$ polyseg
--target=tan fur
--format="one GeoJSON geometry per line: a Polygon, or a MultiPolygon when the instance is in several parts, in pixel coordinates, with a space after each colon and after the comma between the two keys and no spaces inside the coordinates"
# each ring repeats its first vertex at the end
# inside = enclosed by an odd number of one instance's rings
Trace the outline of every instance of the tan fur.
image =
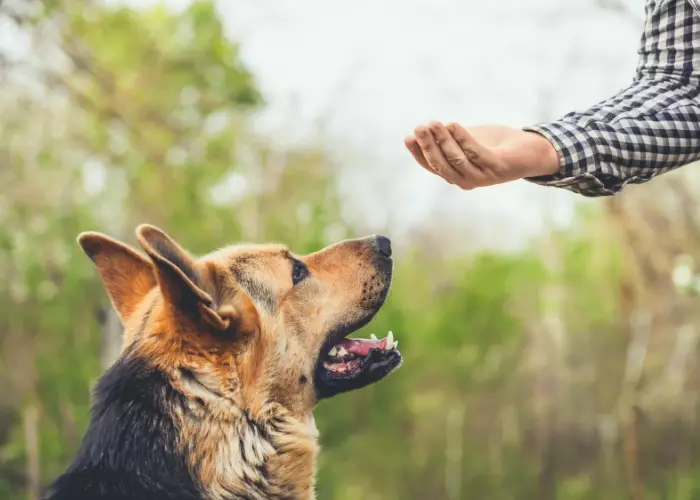
{"type": "Polygon", "coordinates": [[[249,498],[277,498],[314,499],[315,458],[318,450],[312,412],[316,399],[311,382],[316,357],[329,331],[342,322],[356,321],[373,305],[366,302],[384,286],[373,267],[371,248],[362,240],[342,242],[307,257],[293,256],[306,264],[314,279],[306,286],[292,286],[292,256],[287,248],[277,245],[240,245],[228,247],[196,260],[157,228],[141,225],[136,234],[148,258],[120,243],[95,233],[83,234],[78,240],[97,266],[112,301],[125,326],[125,345],[167,374],[173,386],[185,396],[186,404],[177,410],[182,453],[186,453],[193,473],[206,488],[212,500],[226,499],[238,493],[249,498]],[[262,287],[261,297],[245,291],[262,287]]]}

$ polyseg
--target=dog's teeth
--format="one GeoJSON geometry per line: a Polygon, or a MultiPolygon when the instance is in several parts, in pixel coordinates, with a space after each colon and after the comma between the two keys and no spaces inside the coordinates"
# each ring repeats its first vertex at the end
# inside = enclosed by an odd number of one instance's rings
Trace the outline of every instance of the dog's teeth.
{"type": "Polygon", "coordinates": [[[338,350],[338,356],[343,357],[347,355],[348,353],[343,346],[339,346],[341,347],[338,350]]]}
{"type": "Polygon", "coordinates": [[[373,332],[370,336],[371,340],[376,341],[378,340],[376,335],[373,332]]]}
{"type": "Polygon", "coordinates": [[[329,356],[333,357],[337,355],[338,349],[334,346],[329,352],[329,356]]]}
{"type": "Polygon", "coordinates": [[[398,347],[398,341],[395,341],[394,344],[394,348],[397,349],[398,347]]]}
{"type": "Polygon", "coordinates": [[[385,350],[389,350],[393,349],[394,345],[394,340],[393,333],[389,330],[386,340],[385,346],[385,350]]]}

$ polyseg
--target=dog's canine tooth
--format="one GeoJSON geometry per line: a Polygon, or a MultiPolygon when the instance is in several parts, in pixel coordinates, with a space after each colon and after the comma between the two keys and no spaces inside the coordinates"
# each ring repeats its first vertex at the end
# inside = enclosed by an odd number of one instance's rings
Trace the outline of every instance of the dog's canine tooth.
{"type": "Polygon", "coordinates": [[[385,350],[389,350],[393,349],[394,345],[394,338],[393,333],[389,330],[386,340],[385,346],[385,350]]]}
{"type": "Polygon", "coordinates": [[[373,332],[370,336],[371,340],[376,341],[378,340],[376,335],[373,332]]]}
{"type": "Polygon", "coordinates": [[[332,357],[336,356],[336,355],[338,351],[337,346],[336,348],[335,346],[331,348],[328,354],[332,357]]]}

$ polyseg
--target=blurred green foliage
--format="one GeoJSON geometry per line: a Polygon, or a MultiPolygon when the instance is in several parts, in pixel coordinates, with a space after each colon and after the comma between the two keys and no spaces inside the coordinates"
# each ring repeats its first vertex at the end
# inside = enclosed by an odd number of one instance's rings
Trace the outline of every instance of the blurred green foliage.
{"type": "MultiPolygon", "coordinates": [[[[74,243],[78,232],[96,229],[134,244],[133,227],[144,222],[160,225],[196,254],[239,240],[283,241],[300,254],[356,233],[341,221],[332,160],[322,148],[283,149],[251,130],[252,120],[265,105],[253,77],[240,61],[237,46],[227,39],[213,3],[199,1],[177,14],[161,8],[139,10],[66,0],[42,3],[24,13],[22,28],[38,36],[35,67],[3,67],[5,87],[0,107],[0,388],[0,499],[32,498],[37,481],[44,485],[65,468],[78,447],[88,419],[90,388],[103,369],[101,358],[109,323],[108,302],[91,264],[74,243]]],[[[596,432],[600,417],[615,414],[627,347],[619,317],[620,253],[608,236],[588,229],[600,226],[600,213],[582,215],[576,230],[554,234],[540,249],[514,255],[480,254],[438,260],[418,242],[398,255],[395,285],[385,308],[363,334],[395,332],[406,365],[383,383],[324,402],[316,412],[322,447],[318,485],[319,499],[402,499],[627,499],[631,489],[624,465],[624,451],[616,437],[607,445],[596,432]]],[[[659,474],[652,474],[656,445],[652,441],[642,461],[650,478],[645,499],[680,500],[700,499],[699,462],[669,458],[659,474]]]]}

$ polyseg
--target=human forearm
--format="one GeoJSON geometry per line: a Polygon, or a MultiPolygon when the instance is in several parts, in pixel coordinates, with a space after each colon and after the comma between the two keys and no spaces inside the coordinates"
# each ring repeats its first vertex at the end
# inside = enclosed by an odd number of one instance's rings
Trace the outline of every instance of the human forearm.
{"type": "Polygon", "coordinates": [[[504,135],[501,141],[493,147],[503,159],[508,168],[521,173],[523,177],[532,177],[556,174],[560,168],[559,158],[556,149],[545,137],[537,133],[506,127],[501,127],[504,131],[504,135]]]}

